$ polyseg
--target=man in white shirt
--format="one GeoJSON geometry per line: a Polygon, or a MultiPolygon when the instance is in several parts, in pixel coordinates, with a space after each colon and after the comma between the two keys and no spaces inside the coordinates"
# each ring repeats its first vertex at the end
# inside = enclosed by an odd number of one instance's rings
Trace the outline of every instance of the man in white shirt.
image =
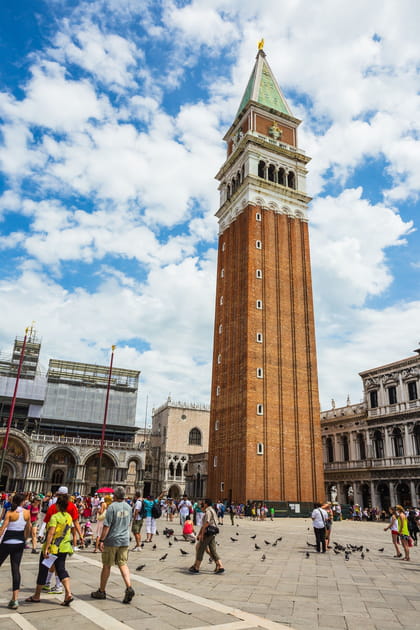
{"type": "Polygon", "coordinates": [[[192,510],[192,503],[188,500],[187,495],[183,495],[183,497],[181,501],[180,501],[178,505],[178,509],[180,516],[180,522],[181,526],[183,526],[185,522],[187,515],[188,517],[192,510]]]}
{"type": "Polygon", "coordinates": [[[143,523],[142,509],[143,503],[140,492],[136,492],[135,498],[135,502],[133,510],[132,532],[135,538],[135,546],[132,551],[141,551],[141,531],[143,523]]]}
{"type": "Polygon", "coordinates": [[[326,542],[325,538],[326,530],[326,523],[329,517],[327,512],[321,508],[321,503],[314,503],[314,509],[311,516],[313,522],[314,534],[315,534],[317,553],[321,552],[321,546],[322,548],[322,553],[326,553],[326,542]]]}

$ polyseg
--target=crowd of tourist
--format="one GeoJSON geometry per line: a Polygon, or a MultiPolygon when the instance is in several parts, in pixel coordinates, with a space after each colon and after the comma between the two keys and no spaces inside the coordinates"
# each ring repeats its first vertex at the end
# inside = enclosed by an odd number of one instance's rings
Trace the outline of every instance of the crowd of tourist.
{"type": "MultiPolygon", "coordinates": [[[[227,515],[232,526],[235,518],[262,521],[274,518],[274,508],[263,503],[231,504],[219,500],[213,504],[210,499],[192,501],[185,495],[178,499],[165,497],[163,492],[157,497],[142,497],[138,491],[133,498],[126,497],[122,487],[89,496],[70,496],[67,487],[62,486],[53,494],[15,493],[11,495],[2,494],[0,500],[0,567],[9,556],[12,576],[12,598],[7,607],[17,610],[20,584],[20,563],[25,549],[40,556],[34,592],[25,601],[34,604],[41,601],[41,593],[65,594],[61,606],[69,606],[73,600],[69,574],[66,568],[66,561],[69,556],[83,548],[102,555],[102,567],[98,589],[90,593],[93,599],[106,599],[106,587],[112,566],[118,566],[125,586],[123,602],[130,603],[135,594],[131,584],[127,562],[130,541],[134,540],[131,551],[140,552],[146,543],[152,543],[157,530],[157,520],[161,519],[168,524],[163,532],[173,536],[174,530],[168,527],[176,518],[182,528],[183,539],[196,544],[196,559],[188,571],[198,573],[205,553],[209,554],[209,562],[215,563],[215,574],[225,571],[218,553],[215,538],[227,515]]],[[[384,531],[390,530],[396,558],[410,561],[410,547],[416,545],[420,526],[420,511],[416,508],[404,508],[400,505],[389,509],[389,513],[375,508],[363,508],[353,504],[348,515],[351,520],[389,521],[384,531]]],[[[333,523],[344,518],[340,504],[337,501],[315,504],[312,516],[317,551],[321,553],[331,549],[331,536],[333,523]]]]}
{"type": "Polygon", "coordinates": [[[65,594],[61,606],[69,606],[73,600],[69,574],[65,565],[68,557],[82,548],[92,548],[93,553],[102,552],[102,569],[97,590],[90,593],[93,599],[106,599],[106,587],[112,566],[118,566],[125,585],[123,603],[129,604],[136,593],[132,587],[127,563],[130,540],[134,538],[133,551],[140,551],[145,543],[151,543],[157,527],[157,519],[163,517],[170,522],[178,515],[184,539],[196,543],[196,560],[189,570],[197,574],[205,551],[215,565],[215,573],[223,573],[224,569],[216,548],[215,537],[218,532],[218,525],[222,525],[225,512],[235,515],[237,510],[218,501],[213,508],[211,499],[191,502],[185,494],[180,500],[165,499],[163,491],[157,498],[150,497],[144,498],[138,493],[132,499],[125,496],[124,487],[118,487],[109,494],[96,493],[93,497],[70,496],[67,487],[61,486],[55,494],[14,493],[10,495],[2,494],[0,504],[0,567],[9,556],[12,576],[12,597],[7,607],[17,611],[21,577],[19,568],[25,548],[40,556],[34,592],[24,601],[35,604],[41,602],[41,593],[45,591],[51,594],[65,594]],[[143,524],[146,531],[146,539],[142,543],[141,536],[143,524]]]}

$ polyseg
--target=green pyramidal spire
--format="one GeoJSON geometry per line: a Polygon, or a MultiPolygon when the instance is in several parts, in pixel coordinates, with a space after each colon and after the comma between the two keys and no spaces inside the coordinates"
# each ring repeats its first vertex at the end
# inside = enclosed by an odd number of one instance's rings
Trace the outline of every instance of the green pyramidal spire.
{"type": "Polygon", "coordinates": [[[282,113],[292,116],[291,111],[273,74],[266,60],[266,55],[261,48],[257,55],[255,64],[240,105],[237,115],[245,108],[249,101],[253,101],[282,113]]]}

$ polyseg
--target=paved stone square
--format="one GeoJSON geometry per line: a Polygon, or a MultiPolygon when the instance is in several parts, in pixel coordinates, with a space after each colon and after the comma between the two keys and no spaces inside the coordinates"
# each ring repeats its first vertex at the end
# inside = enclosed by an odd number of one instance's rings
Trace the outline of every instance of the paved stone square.
{"type": "MultiPolygon", "coordinates": [[[[195,576],[187,571],[194,559],[194,546],[189,543],[172,541],[172,547],[162,535],[155,537],[156,551],[147,543],[141,553],[130,553],[129,563],[136,595],[130,605],[122,604],[123,584],[117,569],[112,571],[105,602],[90,599],[90,592],[98,587],[101,564],[99,555],[87,550],[75,553],[68,563],[75,600],[70,608],[59,607],[64,596],[44,595],[40,604],[27,604],[23,600],[32,593],[37,572],[38,558],[26,550],[22,563],[22,583],[19,612],[9,611],[6,606],[11,594],[10,566],[7,560],[0,570],[0,630],[41,630],[57,626],[61,628],[120,630],[127,629],[157,630],[222,628],[226,630],[261,628],[273,629],[396,630],[416,630],[420,628],[420,549],[412,548],[410,563],[395,559],[390,532],[383,532],[383,523],[334,522],[332,539],[342,544],[363,545],[369,549],[362,560],[360,552],[352,553],[346,562],[343,553],[317,554],[313,546],[314,538],[310,519],[280,519],[264,522],[236,520],[233,527],[227,518],[218,538],[220,555],[227,571],[221,575],[213,574],[214,566],[204,559],[201,573],[195,576]],[[139,573],[135,568],[142,564],[146,565],[139,573]],[[179,549],[187,551],[189,555],[184,557],[179,549]],[[280,541],[273,547],[275,540],[281,537],[280,541]],[[166,560],[158,560],[167,553],[166,560]]],[[[181,540],[180,527],[176,522],[173,526],[177,538],[181,540]]],[[[162,519],[159,523],[161,531],[168,524],[162,519]]]]}

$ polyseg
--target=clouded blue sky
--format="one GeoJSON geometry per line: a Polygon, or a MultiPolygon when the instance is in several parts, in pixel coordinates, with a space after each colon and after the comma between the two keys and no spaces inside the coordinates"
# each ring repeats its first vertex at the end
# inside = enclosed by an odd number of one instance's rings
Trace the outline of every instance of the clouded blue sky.
{"type": "Polygon", "coordinates": [[[266,56],[295,116],[303,120],[298,143],[313,158],[309,165],[310,223],[321,403],[327,409],[333,396],[339,405],[362,398],[359,371],[410,355],[420,339],[420,239],[418,233],[420,174],[420,118],[418,25],[420,21],[420,5],[414,0],[338,3],[334,0],[266,0],[263,4],[244,0],[103,0],[79,2],[75,0],[5,1],[1,3],[0,72],[0,248],[1,352],[9,352],[14,339],[33,319],[43,342],[43,367],[50,357],[107,364],[112,343],[117,345],[115,365],[142,370],[139,415],[143,418],[147,394],[150,408],[161,404],[169,394],[178,401],[209,402],[216,260],[218,192],[214,176],[226,156],[222,137],[233,120],[253,66],[258,40],[264,35],[266,56]]]}

